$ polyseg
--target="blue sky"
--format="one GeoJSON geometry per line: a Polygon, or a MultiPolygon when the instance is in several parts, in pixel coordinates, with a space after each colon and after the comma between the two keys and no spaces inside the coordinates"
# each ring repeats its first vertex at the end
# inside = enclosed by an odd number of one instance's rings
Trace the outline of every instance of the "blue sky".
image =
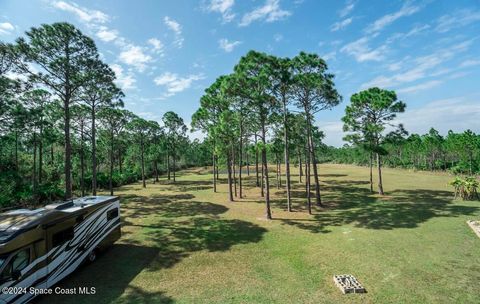
{"type": "Polygon", "coordinates": [[[220,75],[230,73],[240,57],[251,49],[267,52],[279,56],[294,56],[301,50],[320,54],[327,62],[331,71],[336,75],[336,85],[344,100],[341,105],[316,117],[317,123],[327,134],[325,142],[337,146],[342,144],[342,126],[340,119],[352,93],[373,86],[396,90],[400,99],[407,103],[407,112],[398,118],[410,132],[427,132],[431,125],[444,134],[450,129],[462,131],[468,128],[480,133],[480,2],[476,0],[436,1],[397,1],[363,0],[343,1],[299,0],[290,2],[282,0],[114,1],[0,0],[0,40],[12,41],[33,26],[60,21],[70,22],[94,39],[105,61],[110,64],[117,74],[119,84],[126,94],[126,108],[147,119],[160,120],[164,112],[172,110],[178,113],[189,123],[191,115],[197,108],[204,89],[220,75]]]}

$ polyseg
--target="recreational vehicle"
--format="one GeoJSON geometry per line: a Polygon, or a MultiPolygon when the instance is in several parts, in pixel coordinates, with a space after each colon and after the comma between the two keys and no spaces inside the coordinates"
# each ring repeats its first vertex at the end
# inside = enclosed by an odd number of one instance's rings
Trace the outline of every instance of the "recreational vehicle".
{"type": "Polygon", "coordinates": [[[71,273],[83,262],[95,260],[98,251],[110,245],[118,239],[121,233],[120,224],[119,199],[114,196],[91,196],[60,203],[47,205],[36,210],[22,209],[14,210],[0,214],[0,303],[26,303],[42,291],[48,291],[52,286],[71,273]]]}

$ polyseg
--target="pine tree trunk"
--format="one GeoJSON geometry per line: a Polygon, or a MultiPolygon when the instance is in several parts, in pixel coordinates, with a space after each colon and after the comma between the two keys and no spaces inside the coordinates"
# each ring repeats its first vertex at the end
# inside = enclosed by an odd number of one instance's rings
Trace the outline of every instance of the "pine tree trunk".
{"type": "Polygon", "coordinates": [[[97,170],[96,149],[96,140],[95,119],[95,108],[93,105],[91,115],[92,120],[91,124],[92,136],[91,140],[92,148],[92,195],[95,196],[97,195],[97,170]]]}
{"type": "Polygon", "coordinates": [[[246,159],[247,171],[247,176],[250,176],[250,166],[249,159],[248,140],[247,141],[247,142],[245,150],[246,159]]]}
{"type": "Polygon", "coordinates": [[[301,153],[302,152],[298,151],[298,155],[299,169],[299,182],[302,183],[303,169],[301,153]]]}
{"type": "Polygon", "coordinates": [[[315,191],[316,205],[322,207],[320,192],[320,187],[318,173],[316,158],[315,151],[315,147],[313,141],[313,136],[311,128],[311,121],[309,117],[307,119],[308,127],[307,127],[310,155],[310,161],[313,168],[313,173],[315,184],[315,191]]]}
{"type": "Polygon", "coordinates": [[[213,183],[213,191],[216,192],[217,192],[216,181],[216,159],[214,151],[212,154],[212,167],[213,183]]]}
{"type": "Polygon", "coordinates": [[[172,154],[173,162],[173,167],[172,169],[173,173],[173,181],[175,184],[176,180],[176,151],[174,146],[173,151],[173,156],[172,154]]]}
{"type": "Polygon", "coordinates": [[[81,174],[81,178],[80,182],[81,186],[81,194],[83,198],[85,195],[85,187],[84,183],[85,175],[85,165],[84,146],[84,122],[81,122],[81,129],[80,134],[81,134],[80,153],[80,158],[81,174]]]}
{"type": "Polygon", "coordinates": [[[241,198],[243,197],[242,182],[242,173],[243,163],[242,165],[243,159],[243,122],[241,122],[240,125],[240,130],[239,149],[239,197],[241,198]]]}
{"type": "Polygon", "coordinates": [[[110,157],[110,166],[109,179],[109,183],[110,195],[112,195],[112,197],[114,193],[113,190],[113,177],[114,159],[114,135],[112,131],[111,134],[111,138],[110,157]]]}
{"type": "Polygon", "coordinates": [[[15,131],[15,168],[18,172],[19,171],[19,167],[18,154],[18,145],[19,147],[18,133],[19,132],[15,131]]]}
{"type": "Polygon", "coordinates": [[[258,187],[260,186],[259,175],[258,157],[257,137],[257,134],[255,134],[255,159],[256,177],[256,186],[258,187]]]}
{"type": "Polygon", "coordinates": [[[267,159],[266,146],[266,136],[265,123],[265,119],[262,119],[262,144],[263,142],[262,151],[262,169],[263,167],[262,173],[263,177],[262,179],[263,183],[262,187],[262,192],[265,192],[266,212],[266,218],[268,219],[272,219],[270,204],[270,195],[269,186],[268,167],[267,159]],[[266,191],[263,191],[264,187],[266,191]]]}
{"type": "Polygon", "coordinates": [[[374,193],[373,188],[373,160],[374,162],[373,157],[373,153],[374,152],[370,151],[370,161],[369,166],[370,170],[369,174],[370,172],[370,192],[374,193]]]}
{"type": "MultiPolygon", "coordinates": [[[[261,173],[260,185],[261,191],[261,197],[264,197],[265,196],[264,185],[265,185],[264,182],[265,173],[264,172],[263,160],[262,158],[261,173]]],[[[263,152],[263,147],[262,150],[263,152]]],[[[263,159],[263,156],[262,157],[263,159]]]]}
{"type": "Polygon", "coordinates": [[[33,150],[33,157],[32,176],[32,180],[33,196],[34,202],[37,203],[37,177],[36,179],[37,171],[36,165],[37,161],[37,143],[36,132],[34,132],[33,135],[33,145],[34,143],[33,150]]]}
{"type": "Polygon", "coordinates": [[[310,152],[309,154],[307,150],[305,161],[305,173],[306,189],[307,203],[308,213],[311,214],[312,214],[311,205],[311,185],[310,166],[310,152]]]}
{"type": "Polygon", "coordinates": [[[233,197],[232,184],[232,177],[231,162],[231,158],[230,153],[227,153],[227,173],[228,185],[229,197],[229,201],[232,202],[234,201],[233,197]]]}
{"type": "Polygon", "coordinates": [[[168,151],[167,154],[167,172],[168,180],[171,180],[170,162],[170,156],[168,151]]]}
{"type": "Polygon", "coordinates": [[[376,153],[377,159],[377,163],[379,179],[378,188],[379,186],[379,193],[380,195],[384,195],[383,186],[382,178],[381,163],[381,158],[379,153],[376,153]]]}
{"type": "Polygon", "coordinates": [[[238,197],[237,192],[237,185],[236,170],[236,166],[235,151],[233,143],[232,146],[231,152],[232,156],[232,161],[233,175],[233,179],[234,191],[235,197],[238,197]]]}
{"type": "Polygon", "coordinates": [[[142,140],[141,147],[141,164],[142,176],[142,180],[143,188],[146,188],[145,172],[144,159],[144,144],[142,140]]]}
{"type": "Polygon", "coordinates": [[[284,135],[284,157],[286,173],[286,180],[287,202],[287,208],[290,213],[292,211],[291,204],[291,184],[290,173],[289,152],[289,148],[288,125],[288,112],[286,104],[286,98],[285,94],[282,95],[283,103],[283,113],[284,135]]]}
{"type": "Polygon", "coordinates": [[[44,126],[40,125],[39,136],[39,153],[38,158],[39,156],[39,162],[38,167],[39,165],[38,174],[38,182],[40,186],[42,184],[42,180],[43,162],[43,127],[44,126]]]}

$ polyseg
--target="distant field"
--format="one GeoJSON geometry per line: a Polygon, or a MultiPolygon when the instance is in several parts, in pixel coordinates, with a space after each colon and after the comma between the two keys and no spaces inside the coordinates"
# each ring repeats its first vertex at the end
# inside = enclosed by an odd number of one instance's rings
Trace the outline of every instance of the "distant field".
{"type": "Polygon", "coordinates": [[[38,299],[42,303],[298,303],[478,303],[480,293],[480,240],[464,222],[480,216],[480,202],[452,201],[452,189],[446,184],[452,177],[442,174],[384,169],[385,198],[369,194],[368,168],[343,165],[320,165],[320,171],[325,209],[314,209],[314,216],[306,215],[303,187],[294,175],[294,205],[296,212],[287,213],[283,190],[277,190],[272,173],[273,221],[264,221],[264,204],[258,189],[253,188],[254,176],[248,178],[247,197],[230,204],[227,200],[226,186],[222,185],[215,195],[211,189],[211,176],[203,168],[181,172],[176,184],[167,183],[164,178],[157,185],[150,182],[145,190],[138,184],[124,186],[116,193],[123,198],[123,237],[94,263],[79,270],[61,283],[61,287],[95,286],[96,295],[49,296],[38,299]],[[354,274],[367,289],[367,294],[342,295],[332,282],[333,274],[354,274]]]}

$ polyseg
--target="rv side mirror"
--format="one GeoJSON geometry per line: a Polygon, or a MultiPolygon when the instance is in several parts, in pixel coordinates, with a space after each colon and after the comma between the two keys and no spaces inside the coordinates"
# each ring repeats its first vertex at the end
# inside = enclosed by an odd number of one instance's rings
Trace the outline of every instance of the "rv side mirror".
{"type": "Polygon", "coordinates": [[[16,270],[12,272],[12,279],[14,280],[18,280],[21,276],[21,272],[20,270],[16,270]]]}

